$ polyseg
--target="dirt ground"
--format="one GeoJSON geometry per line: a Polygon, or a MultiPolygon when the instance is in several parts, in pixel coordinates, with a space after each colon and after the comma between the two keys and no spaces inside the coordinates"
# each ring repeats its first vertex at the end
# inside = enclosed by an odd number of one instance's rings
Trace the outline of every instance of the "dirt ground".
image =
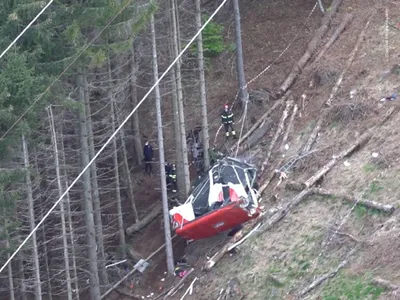
{"type": "MultiPolygon", "coordinates": [[[[240,246],[238,254],[226,255],[208,274],[200,270],[205,261],[217,251],[226,240],[226,236],[222,235],[186,245],[183,241],[176,241],[176,259],[184,254],[196,270],[172,299],[180,299],[196,275],[199,279],[194,285],[193,294],[185,296],[184,300],[219,299],[220,293],[232,278],[238,278],[245,299],[343,299],[400,299],[400,290],[398,295],[374,282],[378,276],[400,287],[400,229],[398,212],[393,216],[334,198],[312,196],[298,206],[274,227],[255,239],[250,239],[240,246]],[[346,259],[348,263],[338,273],[305,295],[299,296],[315,279],[333,270],[346,259]]],[[[394,1],[379,2],[360,0],[344,0],[323,42],[327,40],[347,12],[353,16],[347,28],[319,62],[306,68],[291,89],[294,98],[299,107],[299,113],[295,118],[293,131],[288,140],[289,149],[273,153],[271,167],[281,158],[285,160],[298,152],[307,139],[338,77],[342,71],[370,12],[375,12],[359,50],[333,101],[334,107],[326,119],[314,146],[319,151],[300,161],[295,169],[288,172],[288,180],[304,181],[379,120],[390,107],[399,107],[400,98],[390,102],[379,102],[381,98],[400,91],[400,70],[394,66],[400,63],[400,5],[394,1]],[[388,45],[385,39],[385,8],[389,10],[388,45]],[[386,44],[389,54],[386,58],[386,44]],[[302,101],[303,93],[307,97],[302,101]]],[[[308,42],[320,25],[322,14],[317,8],[308,20],[304,23],[315,2],[310,0],[285,1],[247,0],[241,2],[244,55],[247,80],[251,79],[277,58],[290,42],[295,40],[286,53],[264,74],[250,85],[250,89],[267,89],[275,92],[304,51],[308,42]]],[[[400,122],[400,115],[395,113],[384,125],[376,129],[368,143],[340,162],[324,177],[320,187],[399,207],[399,132],[396,125],[400,122]]],[[[235,59],[233,53],[227,53],[213,61],[213,69],[207,76],[207,91],[211,124],[210,135],[213,139],[219,124],[218,110],[224,102],[232,102],[236,93],[235,59]]],[[[139,277],[132,290],[139,298],[153,299],[173,283],[165,279],[164,254],[152,261],[149,272],[139,277]]],[[[132,246],[145,257],[163,243],[161,220],[157,220],[132,239],[132,246]]],[[[295,194],[282,188],[274,189],[274,181],[265,194],[263,205],[271,209],[291,200],[295,194]],[[271,194],[278,195],[275,202],[268,201],[271,194]]],[[[143,211],[155,201],[159,192],[150,189],[151,180],[144,178],[141,182],[141,196],[148,202],[142,202],[139,210],[143,211]]],[[[272,105],[272,99],[262,107],[253,105],[249,113],[256,118],[272,105]]],[[[234,29],[233,24],[226,24],[226,39],[233,39],[234,29]]],[[[278,110],[269,120],[275,127],[282,111],[278,110]]],[[[260,148],[260,156],[266,156],[268,145],[260,148]]],[[[268,135],[274,135],[275,128],[268,135]]],[[[328,0],[324,5],[329,9],[328,0]]]]}

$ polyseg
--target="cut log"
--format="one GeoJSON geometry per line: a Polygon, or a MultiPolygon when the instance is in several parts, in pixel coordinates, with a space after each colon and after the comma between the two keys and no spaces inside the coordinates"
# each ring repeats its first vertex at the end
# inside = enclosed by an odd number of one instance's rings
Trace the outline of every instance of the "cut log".
{"type": "MultiPolygon", "coordinates": [[[[328,279],[334,277],[348,262],[348,260],[346,259],[339,264],[337,268],[332,271],[328,273],[323,275],[315,280],[306,288],[300,293],[300,297],[297,298],[303,299],[302,297],[309,293],[311,291],[318,286],[328,279]]],[[[354,253],[355,249],[354,249],[346,256],[348,257],[352,255],[354,253]]]]}
{"type": "Polygon", "coordinates": [[[354,203],[378,210],[379,210],[386,213],[392,213],[395,209],[394,205],[385,204],[374,201],[361,199],[358,199],[352,196],[346,194],[340,193],[338,193],[321,188],[312,188],[313,194],[334,197],[336,198],[343,199],[349,202],[354,203]]]}
{"type": "Polygon", "coordinates": [[[284,110],[282,114],[281,118],[279,122],[278,127],[272,140],[271,141],[266,158],[262,164],[261,172],[263,172],[266,166],[267,166],[273,150],[278,139],[280,135],[284,129],[284,123],[288,115],[289,110],[293,103],[292,101],[288,101],[284,110]]]}
{"type": "Polygon", "coordinates": [[[297,104],[295,104],[293,108],[293,110],[290,118],[288,124],[287,128],[284,135],[282,139],[281,146],[281,151],[285,149],[284,148],[287,142],[288,138],[289,135],[293,127],[294,118],[295,118],[298,108],[297,104]]]}
{"type": "Polygon", "coordinates": [[[346,149],[342,151],[339,155],[335,156],[324,166],[315,174],[308,179],[308,180],[304,182],[304,186],[308,188],[312,186],[328,172],[332,169],[332,167],[336,165],[338,161],[352,154],[356,149],[360,147],[364,144],[370,139],[372,135],[372,131],[367,131],[367,132],[357,139],[355,143],[354,143],[346,149]]]}
{"type": "MultiPolygon", "coordinates": [[[[260,196],[264,192],[271,182],[279,173],[277,170],[277,168],[273,168],[275,169],[270,170],[270,174],[261,186],[259,187],[258,191],[260,194],[260,196]]],[[[277,167],[281,165],[283,163],[284,159],[285,158],[281,158],[277,163],[276,165],[277,167]]]]}
{"type": "Polygon", "coordinates": [[[144,228],[152,222],[157,216],[161,214],[162,210],[162,206],[161,205],[157,205],[142,219],[138,222],[132,225],[126,229],[127,236],[128,235],[132,235],[137,232],[144,228]]]}
{"type": "Polygon", "coordinates": [[[359,36],[355,45],[355,46],[350,54],[349,58],[344,69],[342,71],[336,83],[332,89],[331,93],[328,100],[326,101],[326,105],[330,106],[332,101],[340,87],[345,75],[349,69],[353,62],[360,46],[365,36],[366,31],[372,18],[374,15],[375,10],[372,11],[374,12],[370,14],[366,23],[359,36]]]}
{"type": "Polygon", "coordinates": [[[238,145],[242,144],[250,135],[252,135],[255,130],[268,118],[274,110],[280,106],[286,98],[285,98],[275,102],[273,106],[262,116],[261,116],[255,124],[240,138],[238,142],[237,142],[231,147],[231,151],[235,151],[238,145]]]}
{"type": "Polygon", "coordinates": [[[321,26],[308,44],[307,48],[305,52],[298,62],[294,65],[291,71],[286,79],[281,86],[279,90],[278,95],[283,95],[291,86],[297,77],[315,52],[317,48],[320,43],[322,38],[328,30],[333,17],[336,13],[343,0],[334,0],[331,6],[331,10],[324,17],[321,26]]]}
{"type": "Polygon", "coordinates": [[[346,14],[342,21],[336,29],[334,33],[333,33],[331,37],[328,41],[324,46],[317,56],[313,62],[313,64],[317,63],[324,55],[326,52],[333,44],[338,38],[341,33],[342,33],[353,17],[351,14],[346,14]]]}

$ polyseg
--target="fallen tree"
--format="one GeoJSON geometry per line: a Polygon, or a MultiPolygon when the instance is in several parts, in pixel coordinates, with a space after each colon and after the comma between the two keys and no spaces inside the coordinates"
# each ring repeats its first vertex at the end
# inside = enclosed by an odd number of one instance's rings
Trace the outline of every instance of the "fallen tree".
{"type": "Polygon", "coordinates": [[[145,217],[138,222],[132,225],[126,229],[126,234],[128,235],[132,235],[137,232],[144,228],[152,222],[162,211],[162,206],[160,205],[156,205],[145,217]]]}
{"type": "Polygon", "coordinates": [[[274,104],[264,115],[260,117],[256,123],[231,147],[231,151],[233,151],[241,144],[251,135],[252,135],[255,130],[261,126],[266,119],[270,116],[272,112],[276,109],[283,103],[286,98],[285,96],[284,98],[277,101],[274,104]]]}
{"type": "Polygon", "coordinates": [[[331,191],[321,188],[313,188],[312,190],[313,194],[317,195],[328,196],[346,200],[347,201],[355,204],[355,203],[374,209],[387,213],[392,213],[395,209],[394,205],[386,204],[370,200],[360,199],[356,198],[356,197],[341,193],[339,193],[331,191]]]}
{"type": "Polygon", "coordinates": [[[291,86],[297,77],[315,52],[317,48],[320,43],[322,38],[328,30],[333,17],[336,13],[343,0],[334,0],[332,4],[331,3],[331,8],[329,12],[325,16],[320,27],[309,43],[305,52],[298,62],[294,65],[291,71],[288,76],[279,89],[278,96],[284,94],[291,86]]]}
{"type": "Polygon", "coordinates": [[[334,33],[333,33],[331,37],[328,41],[324,46],[317,56],[313,62],[313,64],[317,63],[324,55],[326,52],[333,44],[338,38],[341,33],[342,33],[353,17],[351,14],[346,14],[342,21],[336,29],[334,33]]]}
{"type": "Polygon", "coordinates": [[[281,150],[284,150],[284,148],[286,144],[290,133],[293,127],[294,119],[297,113],[298,107],[298,106],[296,103],[293,108],[293,110],[287,126],[286,130],[282,139],[281,146],[281,150]]]}
{"type": "Polygon", "coordinates": [[[326,100],[326,105],[330,106],[333,99],[339,89],[345,75],[349,69],[353,62],[360,46],[365,36],[366,31],[372,18],[374,15],[375,10],[372,11],[374,12],[370,14],[366,23],[359,36],[358,37],[357,41],[348,59],[345,67],[338,78],[336,83],[334,87],[333,87],[330,95],[327,101],[326,100]]]}
{"type": "Polygon", "coordinates": [[[276,131],[270,143],[270,144],[267,155],[264,161],[263,160],[261,171],[263,172],[266,166],[267,166],[273,150],[278,139],[284,128],[284,123],[288,115],[289,110],[293,103],[292,101],[287,101],[286,106],[283,112],[276,131]]]}
{"type": "Polygon", "coordinates": [[[337,268],[328,273],[323,275],[315,280],[307,287],[301,291],[299,299],[300,299],[311,291],[318,286],[328,279],[334,277],[348,262],[347,258],[351,256],[355,251],[355,249],[354,249],[352,250],[351,250],[346,259],[339,264],[337,268]]]}

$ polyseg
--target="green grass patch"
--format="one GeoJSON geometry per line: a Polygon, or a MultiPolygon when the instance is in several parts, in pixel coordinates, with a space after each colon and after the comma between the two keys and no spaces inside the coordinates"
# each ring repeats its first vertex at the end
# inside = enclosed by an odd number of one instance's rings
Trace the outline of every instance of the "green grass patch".
{"type": "Polygon", "coordinates": [[[365,173],[371,173],[377,170],[378,168],[378,166],[372,163],[366,163],[362,168],[365,173]]]}
{"type": "Polygon", "coordinates": [[[335,277],[331,280],[324,286],[322,294],[323,300],[339,300],[343,299],[352,300],[367,300],[365,299],[373,300],[378,299],[381,294],[385,291],[385,289],[377,286],[368,280],[362,277],[348,276],[341,272],[335,277]]]}

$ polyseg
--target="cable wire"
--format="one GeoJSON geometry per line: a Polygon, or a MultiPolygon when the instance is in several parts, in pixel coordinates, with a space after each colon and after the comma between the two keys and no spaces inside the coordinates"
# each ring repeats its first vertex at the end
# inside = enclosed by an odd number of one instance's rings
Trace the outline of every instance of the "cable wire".
{"type": "Polygon", "coordinates": [[[92,164],[104,150],[109,143],[114,139],[117,134],[128,121],[136,111],[143,103],[154,89],[172,68],[185,52],[214,17],[224,5],[228,0],[223,0],[222,2],[214,12],[198,31],[179,54],[159,78],[145,95],[133,109],[100,149],[83,169],[81,172],[73,181],[59,198],[24,240],[12,254],[0,269],[0,274],[7,266],[39,228],[59,204],[62,200],[69,192],[72,188],[88,169],[92,164]]]}
{"type": "Polygon", "coordinates": [[[45,11],[54,1],[55,0],[50,0],[49,2],[36,16],[24,29],[11,43],[0,55],[0,60],[9,50],[22,36],[32,25],[45,11]]]}

